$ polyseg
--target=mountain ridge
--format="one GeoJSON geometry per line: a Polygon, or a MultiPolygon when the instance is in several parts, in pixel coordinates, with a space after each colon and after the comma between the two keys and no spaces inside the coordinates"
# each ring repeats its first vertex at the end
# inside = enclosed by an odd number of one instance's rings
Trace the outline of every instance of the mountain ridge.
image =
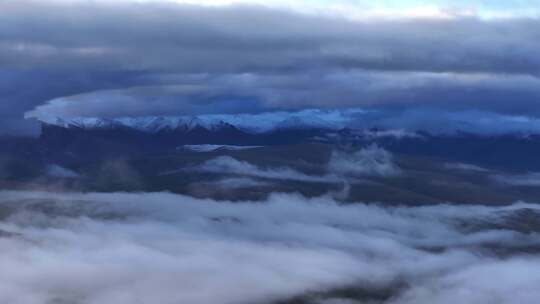
{"type": "Polygon", "coordinates": [[[230,125],[245,132],[256,134],[272,132],[279,129],[310,129],[315,128],[337,130],[351,126],[356,119],[355,114],[364,112],[364,110],[304,110],[296,112],[268,112],[256,114],[217,114],[182,116],[156,116],[134,117],[105,118],[87,117],[76,117],[65,119],[57,117],[46,119],[37,119],[43,124],[67,128],[95,129],[130,128],[149,133],[154,133],[165,130],[175,130],[179,129],[190,130],[197,127],[213,130],[223,126],[230,125]]]}

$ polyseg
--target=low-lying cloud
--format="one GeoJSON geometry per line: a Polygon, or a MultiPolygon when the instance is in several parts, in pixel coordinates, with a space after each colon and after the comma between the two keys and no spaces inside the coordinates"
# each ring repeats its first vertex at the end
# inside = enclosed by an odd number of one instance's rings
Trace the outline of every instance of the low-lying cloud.
{"type": "Polygon", "coordinates": [[[308,175],[288,167],[266,168],[259,167],[246,161],[238,160],[229,156],[220,156],[207,161],[193,169],[208,172],[228,174],[234,174],[259,177],[271,179],[290,180],[312,182],[321,182],[336,181],[336,177],[328,176],[322,176],[308,175]]]}
{"type": "Polygon", "coordinates": [[[376,145],[371,145],[354,152],[350,152],[334,151],[328,165],[329,171],[344,175],[357,176],[370,176],[391,177],[401,175],[401,170],[394,162],[393,155],[388,151],[376,145]]]}
{"type": "Polygon", "coordinates": [[[199,165],[182,170],[169,172],[164,174],[173,174],[190,170],[223,174],[229,174],[247,176],[269,179],[309,182],[342,183],[347,181],[354,182],[359,178],[368,177],[393,177],[401,175],[402,171],[394,161],[394,157],[392,153],[376,145],[372,145],[367,147],[361,148],[356,151],[345,151],[337,150],[333,151],[327,165],[320,166],[326,172],[321,175],[309,175],[289,167],[284,166],[276,167],[260,167],[247,161],[237,159],[230,156],[219,156],[206,161],[199,165]]]}
{"type": "Polygon", "coordinates": [[[265,187],[273,185],[268,182],[256,180],[249,178],[239,177],[237,178],[226,178],[218,180],[219,181],[205,183],[207,186],[216,187],[220,189],[228,190],[233,189],[240,189],[258,187],[265,187]]]}
{"type": "Polygon", "coordinates": [[[493,180],[503,185],[510,186],[523,186],[536,187],[540,187],[540,173],[532,172],[533,173],[517,174],[498,174],[491,176],[493,180]]]}
{"type": "Polygon", "coordinates": [[[79,174],[76,172],[68,168],[67,168],[54,164],[47,166],[46,170],[46,174],[51,177],[62,178],[78,178],[79,174]]]}
{"type": "Polygon", "coordinates": [[[0,207],[2,211],[0,245],[0,302],[20,304],[67,303],[113,304],[134,303],[268,303],[312,292],[325,300],[334,301],[334,297],[324,291],[347,287],[363,290],[387,290],[388,296],[371,300],[377,303],[399,304],[408,303],[516,303],[534,304],[540,299],[539,255],[533,249],[539,246],[540,223],[536,220],[529,221],[529,233],[522,232],[511,224],[525,213],[537,217],[540,213],[539,206],[521,203],[503,207],[461,206],[389,207],[362,204],[340,205],[328,197],[309,199],[296,195],[273,194],[267,201],[243,203],[218,202],[165,193],[124,194],[16,192],[0,192],[0,207]]]}
{"type": "Polygon", "coordinates": [[[444,168],[452,170],[464,171],[465,172],[473,172],[486,173],[491,171],[492,170],[477,165],[465,163],[444,163],[444,168]]]}

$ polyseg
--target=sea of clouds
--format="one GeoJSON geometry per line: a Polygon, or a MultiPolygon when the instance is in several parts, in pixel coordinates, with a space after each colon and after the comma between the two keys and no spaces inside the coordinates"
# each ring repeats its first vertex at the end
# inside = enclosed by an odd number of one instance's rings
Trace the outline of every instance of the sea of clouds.
{"type": "Polygon", "coordinates": [[[217,303],[271,303],[297,296],[313,294],[312,303],[386,303],[390,304],[419,303],[538,303],[540,296],[540,257],[536,249],[540,248],[540,206],[522,203],[502,207],[437,205],[420,207],[385,206],[374,204],[357,204],[341,205],[328,196],[310,199],[294,194],[274,194],[264,201],[232,203],[165,193],[85,193],[0,192],[0,303],[46,304],[217,303]],[[368,291],[386,290],[383,297],[342,301],[338,295],[324,294],[337,288],[351,288],[368,291]]]}

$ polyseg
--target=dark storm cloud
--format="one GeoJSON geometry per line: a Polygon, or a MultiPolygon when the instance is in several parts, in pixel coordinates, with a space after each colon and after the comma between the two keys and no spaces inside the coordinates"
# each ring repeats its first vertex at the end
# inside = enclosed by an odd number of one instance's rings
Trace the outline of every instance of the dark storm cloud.
{"type": "MultiPolygon", "coordinates": [[[[310,107],[337,107],[375,105],[402,107],[433,105],[461,109],[471,108],[502,112],[537,114],[537,103],[540,93],[537,76],[540,70],[540,20],[516,18],[484,20],[473,17],[458,17],[447,19],[370,19],[355,21],[337,17],[310,15],[256,6],[228,6],[212,7],[153,2],[149,3],[71,1],[67,4],[57,1],[9,1],[0,1],[0,67],[10,72],[0,74],[3,79],[0,92],[0,133],[28,129],[31,125],[22,121],[22,114],[51,99],[88,92],[139,86],[173,85],[205,87],[197,94],[165,96],[158,91],[154,97],[140,91],[130,94],[135,101],[128,107],[117,99],[97,104],[83,99],[74,100],[71,108],[85,115],[115,116],[120,115],[161,115],[165,113],[189,114],[225,112],[229,113],[310,107]]],[[[109,98],[99,91],[96,96],[109,98]]]]}
{"type": "MultiPolygon", "coordinates": [[[[326,71],[326,73],[252,74],[230,74],[219,76],[201,76],[177,80],[184,85],[139,87],[122,90],[108,90],[55,99],[29,112],[29,116],[48,120],[57,117],[67,118],[81,116],[114,118],[128,116],[207,114],[250,112],[281,110],[295,110],[310,107],[330,108],[341,107],[372,107],[383,108],[392,112],[407,110],[412,107],[433,108],[449,111],[459,111],[478,110],[514,115],[540,116],[537,104],[540,99],[540,79],[531,76],[519,75],[469,74],[410,72],[380,72],[357,70],[355,71],[326,71]]],[[[175,82],[173,74],[160,80],[155,80],[175,82]]]]}
{"type": "Polygon", "coordinates": [[[73,3],[69,5],[39,1],[4,1],[0,6],[0,16],[4,23],[0,31],[3,64],[18,66],[56,65],[61,66],[100,66],[105,68],[158,69],[192,72],[227,71],[231,72],[277,69],[296,69],[325,66],[382,70],[445,71],[463,72],[474,71],[537,74],[540,69],[540,59],[536,55],[540,45],[539,35],[540,21],[532,19],[483,21],[475,18],[459,18],[447,20],[352,21],[336,18],[311,16],[253,6],[208,7],[163,3],[131,4],[127,3],[103,4],[92,2],[73,3]]]}

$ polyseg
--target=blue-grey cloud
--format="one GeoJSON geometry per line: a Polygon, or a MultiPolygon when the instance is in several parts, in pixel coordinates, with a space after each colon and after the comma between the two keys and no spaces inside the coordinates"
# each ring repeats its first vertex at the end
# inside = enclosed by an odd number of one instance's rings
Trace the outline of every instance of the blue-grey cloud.
{"type": "MultiPolygon", "coordinates": [[[[504,112],[537,112],[539,59],[539,20],[534,18],[509,18],[487,19],[459,16],[447,19],[411,18],[353,20],[336,16],[305,14],[290,10],[246,5],[219,6],[215,7],[159,2],[132,3],[124,1],[110,3],[78,1],[71,2],[22,0],[0,2],[0,15],[3,25],[0,29],[0,63],[7,90],[0,90],[2,121],[0,127],[5,130],[22,129],[21,113],[54,98],[97,90],[118,89],[132,86],[189,85],[206,86],[206,92],[184,96],[156,107],[152,100],[163,98],[163,93],[154,98],[147,95],[130,109],[130,115],[157,114],[165,112],[206,112],[210,110],[226,112],[254,112],[270,108],[326,107],[379,104],[410,105],[436,103],[463,109],[478,108],[504,112]]],[[[100,98],[112,98],[111,107],[98,107],[89,110],[105,116],[114,116],[122,104],[115,106],[114,96],[104,95],[100,98]]],[[[82,101],[74,106],[80,111],[92,107],[89,101],[82,101]]]]}
{"type": "Polygon", "coordinates": [[[501,113],[514,114],[540,115],[537,105],[540,97],[540,79],[532,76],[518,75],[513,76],[490,74],[431,73],[408,72],[376,72],[363,70],[349,71],[321,71],[309,73],[267,74],[249,73],[177,78],[171,76],[161,80],[170,83],[179,82],[175,85],[137,87],[119,90],[100,91],[72,96],[66,96],[49,101],[38,107],[31,115],[41,117],[49,115],[61,117],[85,116],[90,117],[110,117],[162,115],[182,115],[255,112],[274,110],[300,109],[308,107],[334,108],[338,107],[381,106],[397,109],[405,109],[412,106],[434,107],[456,110],[488,110],[501,113]]]}
{"type": "Polygon", "coordinates": [[[0,57],[4,65],[15,66],[100,67],[104,69],[119,68],[139,70],[168,70],[188,72],[230,72],[281,69],[306,69],[321,66],[383,70],[490,72],[537,74],[540,67],[540,60],[535,55],[540,44],[537,38],[539,21],[535,19],[518,19],[485,21],[473,18],[460,18],[448,20],[369,20],[365,22],[351,21],[334,17],[318,17],[254,6],[203,7],[191,5],[152,3],[134,5],[127,3],[105,4],[98,2],[78,2],[68,5],[47,1],[3,1],[0,12],[4,25],[0,31],[0,43],[4,46],[0,57]]]}

